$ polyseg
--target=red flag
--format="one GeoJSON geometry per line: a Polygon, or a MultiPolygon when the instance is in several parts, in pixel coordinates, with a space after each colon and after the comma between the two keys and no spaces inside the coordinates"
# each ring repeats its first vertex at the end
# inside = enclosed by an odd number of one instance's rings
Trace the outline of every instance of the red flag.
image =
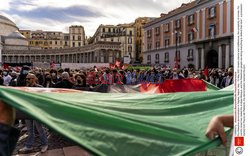
{"type": "Polygon", "coordinates": [[[207,78],[209,74],[208,69],[208,68],[207,65],[203,72],[203,73],[207,78]]]}
{"type": "Polygon", "coordinates": [[[3,63],[5,64],[3,64],[3,69],[9,69],[9,68],[8,64],[3,63]]]}
{"type": "Polygon", "coordinates": [[[160,84],[141,84],[140,86],[140,90],[141,92],[154,93],[165,93],[182,92],[189,92],[202,91],[206,91],[206,85],[204,81],[196,79],[181,79],[177,80],[167,80],[160,84]]]}
{"type": "Polygon", "coordinates": [[[121,66],[121,62],[118,58],[115,62],[115,67],[116,65],[119,69],[121,66]]]}
{"type": "Polygon", "coordinates": [[[115,65],[111,63],[109,65],[110,69],[115,69],[115,65]]]}
{"type": "Polygon", "coordinates": [[[55,68],[55,64],[54,61],[52,61],[50,67],[50,68],[54,69],[52,68],[55,68]]]}

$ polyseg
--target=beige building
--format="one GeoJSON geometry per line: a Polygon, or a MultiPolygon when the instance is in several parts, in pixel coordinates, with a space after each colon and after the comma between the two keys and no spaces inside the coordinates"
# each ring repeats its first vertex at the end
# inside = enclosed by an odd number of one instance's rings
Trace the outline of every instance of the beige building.
{"type": "MultiPolygon", "coordinates": [[[[83,45],[79,47],[59,48],[62,47],[66,47],[65,42],[68,46],[70,42],[70,34],[66,34],[59,32],[54,32],[34,31],[34,32],[27,30],[22,30],[23,35],[18,31],[18,27],[12,21],[5,17],[0,15],[0,65],[3,63],[15,65],[30,64],[34,62],[45,62],[49,63],[53,61],[57,63],[112,63],[117,59],[121,59],[120,42],[105,42],[99,41],[92,44],[87,45],[83,45]],[[33,39],[33,44],[37,44],[38,48],[29,45],[33,39]],[[54,49],[51,48],[53,45],[54,49]],[[3,29],[6,31],[1,31],[3,29]],[[40,48],[43,47],[44,49],[40,48]],[[44,48],[47,47],[47,49],[44,48]]],[[[79,34],[79,32],[75,32],[74,34],[79,34]]]]}
{"type": "Polygon", "coordinates": [[[70,47],[80,47],[84,45],[85,45],[85,33],[84,28],[85,27],[81,26],[73,25],[75,26],[70,26],[69,29],[69,39],[70,47]]]}
{"type": "Polygon", "coordinates": [[[155,19],[156,18],[148,17],[140,17],[136,19],[134,24],[135,32],[135,38],[136,46],[135,44],[136,55],[135,57],[137,61],[143,62],[143,57],[142,52],[144,51],[143,46],[144,48],[144,31],[143,26],[147,23],[155,19]]]}
{"type": "Polygon", "coordinates": [[[89,41],[90,44],[93,43],[100,41],[115,42],[119,42],[121,45],[121,56],[122,58],[126,57],[130,57],[131,60],[134,61],[136,56],[135,53],[135,30],[133,24],[121,24],[117,25],[100,25],[94,35],[89,41]]]}
{"type": "Polygon", "coordinates": [[[54,31],[46,31],[38,30],[34,31],[28,30],[20,30],[21,34],[26,37],[29,43],[29,46],[44,49],[60,49],[74,47],[79,47],[85,45],[85,34],[83,26],[70,26],[69,29],[69,33],[66,33],[54,31]]]}

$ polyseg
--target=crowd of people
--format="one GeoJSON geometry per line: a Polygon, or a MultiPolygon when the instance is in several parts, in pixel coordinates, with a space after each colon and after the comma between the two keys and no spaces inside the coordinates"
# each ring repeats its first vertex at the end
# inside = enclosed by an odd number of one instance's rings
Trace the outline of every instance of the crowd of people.
{"type": "MultiPolygon", "coordinates": [[[[89,90],[89,88],[102,84],[114,85],[115,84],[134,85],[142,83],[160,83],[166,80],[186,79],[188,78],[201,79],[211,83],[220,88],[223,88],[233,84],[233,67],[226,69],[208,69],[195,71],[194,69],[188,68],[179,69],[173,68],[174,69],[163,67],[153,67],[150,69],[145,70],[135,69],[127,69],[123,70],[119,69],[101,68],[94,67],[89,69],[83,70],[78,69],[74,70],[70,70],[69,68],[63,69],[51,69],[31,68],[27,66],[23,66],[19,71],[17,68],[11,68],[0,70],[0,85],[6,86],[19,87],[34,87],[57,88],[62,88],[82,90],[89,90]]],[[[46,134],[42,125],[38,122],[29,118],[23,120],[19,120],[19,126],[25,124],[27,129],[28,135],[26,140],[25,147],[19,150],[20,153],[26,153],[32,151],[35,138],[35,128],[38,133],[39,137],[41,141],[41,152],[45,152],[48,148],[48,142],[46,134]]],[[[21,114],[18,111],[17,116],[21,114]]]]}
{"type": "Polygon", "coordinates": [[[36,82],[43,87],[50,88],[63,88],[84,90],[89,87],[93,87],[100,84],[121,84],[132,85],[144,83],[161,83],[165,80],[172,79],[172,80],[179,79],[193,78],[197,79],[201,79],[206,81],[220,88],[223,88],[232,84],[233,84],[233,67],[226,69],[208,69],[195,71],[194,69],[188,68],[178,69],[174,68],[158,67],[153,67],[147,70],[133,69],[125,69],[125,70],[105,68],[100,68],[94,67],[89,69],[81,70],[80,69],[70,70],[69,68],[63,69],[51,69],[31,68],[25,65],[21,70],[9,69],[0,70],[0,85],[9,86],[26,86],[26,77],[28,73],[33,74],[36,78],[36,82]]]}

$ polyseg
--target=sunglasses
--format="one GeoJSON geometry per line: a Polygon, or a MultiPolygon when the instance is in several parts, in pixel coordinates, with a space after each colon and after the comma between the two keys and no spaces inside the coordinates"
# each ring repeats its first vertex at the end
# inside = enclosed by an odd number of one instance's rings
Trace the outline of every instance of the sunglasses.
{"type": "Polygon", "coordinates": [[[34,78],[26,78],[26,80],[30,80],[34,78]]]}

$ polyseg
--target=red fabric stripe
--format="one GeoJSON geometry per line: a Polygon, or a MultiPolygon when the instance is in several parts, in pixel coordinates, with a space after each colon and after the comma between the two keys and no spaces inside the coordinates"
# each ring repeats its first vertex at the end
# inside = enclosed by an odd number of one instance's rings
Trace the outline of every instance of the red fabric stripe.
{"type": "Polygon", "coordinates": [[[144,92],[151,93],[166,93],[183,92],[189,92],[202,91],[206,91],[206,84],[202,80],[192,79],[182,79],[178,80],[167,80],[165,81],[161,84],[141,84],[140,89],[140,91],[146,93],[144,92]]]}

